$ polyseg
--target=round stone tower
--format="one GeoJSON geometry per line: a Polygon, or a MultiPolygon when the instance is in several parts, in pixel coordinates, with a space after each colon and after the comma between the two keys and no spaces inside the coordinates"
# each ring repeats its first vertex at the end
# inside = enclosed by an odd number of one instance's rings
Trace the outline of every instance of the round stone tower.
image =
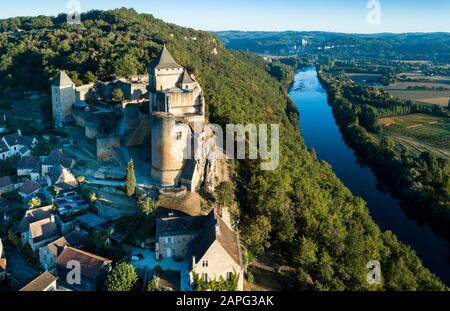
{"type": "Polygon", "coordinates": [[[159,184],[160,187],[176,187],[179,185],[181,173],[183,166],[185,155],[190,153],[188,141],[189,133],[189,126],[179,120],[172,115],[162,112],[154,112],[152,115],[151,135],[152,175],[152,179],[159,184]]]}

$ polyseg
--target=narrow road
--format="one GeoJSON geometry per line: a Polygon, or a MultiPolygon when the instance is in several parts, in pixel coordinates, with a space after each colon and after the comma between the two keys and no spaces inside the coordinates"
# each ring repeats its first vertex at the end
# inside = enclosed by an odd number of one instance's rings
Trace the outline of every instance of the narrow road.
{"type": "Polygon", "coordinates": [[[40,271],[36,268],[29,265],[25,260],[19,253],[17,249],[10,247],[6,247],[5,254],[6,252],[7,265],[8,277],[14,282],[16,286],[20,288],[27,284],[31,280],[38,276],[40,271]]]}

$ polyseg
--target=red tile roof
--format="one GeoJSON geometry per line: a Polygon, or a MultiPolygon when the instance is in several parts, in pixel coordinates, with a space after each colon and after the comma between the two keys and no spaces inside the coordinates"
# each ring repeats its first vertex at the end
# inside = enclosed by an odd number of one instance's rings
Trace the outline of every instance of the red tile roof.
{"type": "Polygon", "coordinates": [[[58,257],[56,262],[58,266],[62,266],[63,268],[67,268],[67,263],[73,260],[75,260],[79,262],[81,266],[81,274],[93,279],[101,272],[104,266],[112,263],[112,261],[108,259],[71,247],[67,247],[58,257]]]}

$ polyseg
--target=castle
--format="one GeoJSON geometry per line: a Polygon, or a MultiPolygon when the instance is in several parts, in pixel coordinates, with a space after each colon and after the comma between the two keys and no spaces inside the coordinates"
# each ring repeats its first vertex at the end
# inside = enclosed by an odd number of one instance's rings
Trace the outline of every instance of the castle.
{"type": "Polygon", "coordinates": [[[123,106],[120,113],[113,109],[108,110],[102,102],[112,96],[111,88],[122,88],[126,100],[140,104],[148,99],[148,113],[141,122],[134,121],[140,124],[150,124],[146,126],[135,126],[135,130],[139,130],[142,137],[143,131],[147,132],[144,136],[151,140],[151,170],[150,175],[154,185],[161,189],[185,189],[189,191],[197,191],[204,181],[212,188],[215,168],[215,161],[208,158],[211,151],[212,136],[207,131],[205,115],[205,100],[201,86],[187,70],[176,62],[165,45],[158,56],[148,67],[148,84],[143,89],[143,80],[121,79],[114,82],[102,82],[76,87],[65,72],[61,71],[53,81],[51,88],[52,93],[53,116],[56,127],[62,127],[67,123],[73,122],[85,128],[86,137],[96,139],[98,160],[110,159],[114,149],[131,145],[123,142],[123,133],[118,129],[125,110],[123,106]],[[96,104],[88,106],[84,101],[88,98],[95,98],[96,104]],[[108,93],[104,91],[106,85],[112,85],[108,93]],[[208,147],[204,147],[206,141],[208,147]]]}

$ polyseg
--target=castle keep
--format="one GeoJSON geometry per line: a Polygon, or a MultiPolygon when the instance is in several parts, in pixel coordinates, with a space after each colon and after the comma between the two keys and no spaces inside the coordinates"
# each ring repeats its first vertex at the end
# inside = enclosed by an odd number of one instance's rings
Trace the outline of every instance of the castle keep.
{"type": "Polygon", "coordinates": [[[86,137],[96,140],[98,161],[108,161],[113,159],[120,149],[143,144],[150,144],[151,170],[143,173],[151,178],[152,185],[162,189],[184,189],[195,192],[205,180],[209,188],[214,188],[215,159],[208,159],[208,155],[212,153],[211,148],[214,144],[211,133],[207,132],[205,113],[205,100],[202,88],[193,76],[182,66],[177,63],[165,46],[157,57],[148,67],[148,80],[143,77],[122,79],[109,82],[101,82],[76,87],[65,72],[61,71],[52,83],[52,101],[55,126],[60,128],[69,123],[75,123],[84,128],[86,137]],[[112,91],[116,88],[122,89],[124,100],[121,106],[112,107],[112,91]],[[147,102],[148,97],[148,114],[142,111],[133,113],[133,109],[147,102]],[[85,103],[88,98],[90,104],[85,103]]]}
{"type": "Polygon", "coordinates": [[[149,76],[149,105],[151,117],[152,170],[151,174],[154,181],[161,187],[178,187],[183,184],[182,179],[184,176],[185,184],[188,188],[196,188],[200,176],[196,176],[196,164],[193,159],[194,153],[192,149],[194,136],[203,133],[205,122],[205,102],[202,89],[198,83],[186,70],[175,61],[165,46],[159,56],[148,68],[149,76]]]}

